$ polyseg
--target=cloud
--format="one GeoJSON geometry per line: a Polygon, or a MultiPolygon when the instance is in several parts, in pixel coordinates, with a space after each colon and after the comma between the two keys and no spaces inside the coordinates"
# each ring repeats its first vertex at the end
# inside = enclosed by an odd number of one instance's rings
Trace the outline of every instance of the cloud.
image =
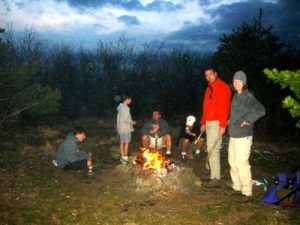
{"type": "Polygon", "coordinates": [[[180,3],[175,4],[170,1],[156,0],[151,3],[148,4],[145,8],[146,10],[155,11],[174,11],[179,10],[184,8],[184,5],[180,3]]]}
{"type": "Polygon", "coordinates": [[[263,22],[266,26],[273,25],[276,33],[284,41],[300,48],[300,41],[298,36],[300,32],[300,0],[171,0],[72,0],[0,0],[0,27],[4,27],[8,23],[12,22],[15,30],[19,31],[31,25],[37,32],[51,38],[82,41],[89,43],[93,40],[101,39],[105,40],[114,39],[123,34],[133,40],[149,42],[155,39],[154,43],[165,42],[167,46],[184,47],[191,49],[198,49],[206,51],[213,51],[218,47],[220,37],[225,33],[229,33],[244,22],[251,23],[253,17],[258,16],[259,8],[263,9],[263,22]]]}
{"type": "MultiPolygon", "coordinates": [[[[279,36],[285,43],[300,48],[300,39],[298,36],[300,32],[300,1],[296,0],[260,1],[249,0],[249,1],[236,2],[231,4],[222,4],[217,7],[210,8],[206,10],[210,18],[209,20],[199,20],[195,23],[185,23],[185,26],[180,29],[168,35],[165,39],[166,42],[173,43],[173,45],[179,44],[191,49],[195,49],[207,51],[214,51],[219,43],[219,38],[225,33],[231,33],[233,29],[239,27],[243,22],[252,23],[254,17],[258,17],[260,8],[263,9],[262,21],[265,26],[273,26],[275,34],[279,36]]],[[[205,0],[198,0],[199,4],[209,3],[211,1],[205,0]]]]}
{"type": "Polygon", "coordinates": [[[138,17],[132,16],[124,15],[118,18],[120,22],[121,21],[125,23],[125,24],[129,26],[134,25],[139,25],[141,24],[137,18],[138,17]]]}
{"type": "Polygon", "coordinates": [[[67,2],[70,6],[75,7],[88,7],[95,8],[93,7],[99,8],[107,6],[113,6],[123,8],[129,10],[135,10],[143,8],[142,4],[137,0],[57,0],[55,1],[62,2],[67,2]]]}
{"type": "Polygon", "coordinates": [[[181,9],[185,6],[184,5],[180,3],[172,3],[175,1],[165,0],[156,0],[143,2],[143,4],[138,0],[57,0],[55,1],[62,2],[67,2],[70,6],[78,8],[84,10],[84,8],[90,8],[115,7],[122,8],[127,10],[134,11],[172,11],[181,9]]]}

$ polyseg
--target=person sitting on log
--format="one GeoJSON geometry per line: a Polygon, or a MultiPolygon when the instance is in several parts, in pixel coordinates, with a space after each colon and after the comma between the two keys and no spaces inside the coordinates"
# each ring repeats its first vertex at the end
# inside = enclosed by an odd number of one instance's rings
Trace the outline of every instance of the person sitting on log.
{"type": "Polygon", "coordinates": [[[190,154],[187,154],[187,150],[189,146],[191,146],[192,143],[195,147],[195,152],[196,156],[200,157],[200,151],[204,141],[205,136],[204,138],[205,133],[201,133],[201,137],[200,134],[200,128],[199,123],[196,122],[196,120],[195,116],[191,115],[189,115],[186,120],[185,124],[182,127],[180,131],[179,138],[179,149],[181,152],[182,156],[182,160],[185,160],[187,157],[192,159],[194,155],[190,154]]]}
{"type": "Polygon", "coordinates": [[[170,129],[169,125],[166,120],[161,119],[161,113],[159,110],[155,109],[152,113],[152,119],[143,125],[141,132],[142,136],[141,140],[143,147],[147,148],[160,149],[164,147],[166,147],[166,155],[170,156],[171,154],[172,139],[170,133],[170,129]]]}

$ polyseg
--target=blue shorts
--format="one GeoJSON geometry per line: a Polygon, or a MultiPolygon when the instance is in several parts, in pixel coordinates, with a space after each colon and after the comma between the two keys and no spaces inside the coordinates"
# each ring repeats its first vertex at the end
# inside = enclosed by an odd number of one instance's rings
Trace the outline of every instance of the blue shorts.
{"type": "Polygon", "coordinates": [[[130,142],[131,140],[131,133],[127,134],[121,134],[120,137],[120,141],[123,142],[130,142]]]}

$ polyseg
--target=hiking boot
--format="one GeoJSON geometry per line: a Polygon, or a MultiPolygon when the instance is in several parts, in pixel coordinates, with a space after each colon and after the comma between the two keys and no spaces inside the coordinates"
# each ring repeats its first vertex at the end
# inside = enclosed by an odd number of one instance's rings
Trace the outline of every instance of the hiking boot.
{"type": "Polygon", "coordinates": [[[214,179],[209,181],[205,183],[204,182],[204,187],[211,188],[217,188],[221,186],[220,184],[220,180],[214,179]]]}
{"type": "Polygon", "coordinates": [[[230,196],[241,196],[242,195],[241,191],[237,191],[237,190],[232,189],[226,192],[226,194],[230,196]]]}
{"type": "Polygon", "coordinates": [[[226,187],[228,187],[229,189],[233,189],[233,185],[232,181],[228,181],[225,183],[226,187]]]}
{"type": "Polygon", "coordinates": [[[211,180],[210,177],[210,175],[203,175],[202,177],[201,175],[201,180],[205,182],[207,182],[211,180]]]}
{"type": "Polygon", "coordinates": [[[236,202],[243,203],[247,203],[253,201],[253,196],[251,195],[252,196],[247,196],[242,194],[242,195],[239,196],[236,200],[236,202]]]}

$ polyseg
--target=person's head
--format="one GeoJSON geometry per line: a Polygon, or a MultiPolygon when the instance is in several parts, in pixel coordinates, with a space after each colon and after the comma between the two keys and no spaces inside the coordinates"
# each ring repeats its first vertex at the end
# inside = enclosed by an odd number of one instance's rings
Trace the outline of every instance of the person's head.
{"type": "Polygon", "coordinates": [[[86,138],[86,133],[84,128],[82,127],[76,127],[75,132],[74,130],[74,135],[79,141],[80,142],[84,142],[84,141],[86,138]]]}
{"type": "Polygon", "coordinates": [[[129,105],[132,103],[132,96],[128,95],[123,95],[123,103],[129,105]]]}
{"type": "Polygon", "coordinates": [[[247,87],[247,79],[246,74],[242,71],[238,71],[234,74],[233,81],[233,85],[236,92],[240,93],[246,89],[247,87]]]}
{"type": "Polygon", "coordinates": [[[193,127],[196,120],[195,116],[191,115],[189,115],[186,120],[186,126],[191,127],[193,127]]]}
{"type": "Polygon", "coordinates": [[[206,68],[204,72],[205,72],[205,77],[208,83],[210,84],[214,82],[216,80],[217,76],[217,71],[216,73],[215,69],[211,68],[206,68]]]}
{"type": "Polygon", "coordinates": [[[158,110],[156,109],[152,111],[152,119],[155,121],[159,121],[161,117],[161,112],[158,110]]]}

